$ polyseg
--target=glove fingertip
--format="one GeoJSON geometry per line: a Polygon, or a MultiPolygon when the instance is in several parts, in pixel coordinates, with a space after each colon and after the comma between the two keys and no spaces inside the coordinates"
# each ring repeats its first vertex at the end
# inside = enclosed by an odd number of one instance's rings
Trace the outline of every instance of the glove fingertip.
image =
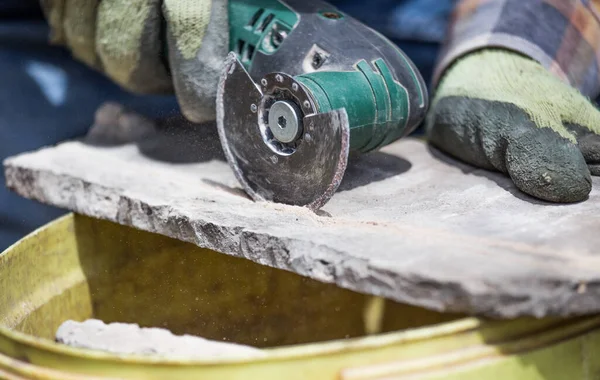
{"type": "Polygon", "coordinates": [[[552,202],[563,203],[571,203],[585,200],[591,191],[592,185],[590,172],[583,156],[575,144],[560,136],[549,128],[540,128],[519,136],[508,145],[506,157],[506,165],[508,173],[515,184],[520,190],[537,198],[552,202]]]}

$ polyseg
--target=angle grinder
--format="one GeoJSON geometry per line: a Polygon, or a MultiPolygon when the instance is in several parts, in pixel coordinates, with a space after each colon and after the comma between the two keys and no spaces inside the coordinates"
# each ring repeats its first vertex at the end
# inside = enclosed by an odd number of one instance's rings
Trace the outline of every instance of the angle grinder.
{"type": "Polygon", "coordinates": [[[423,79],[414,65],[401,50],[382,35],[325,2],[308,0],[229,0],[230,50],[220,77],[217,95],[217,123],[220,139],[227,159],[237,178],[251,198],[318,209],[326,203],[338,189],[347,166],[349,156],[374,151],[412,132],[424,118],[428,107],[428,95],[423,79]]]}

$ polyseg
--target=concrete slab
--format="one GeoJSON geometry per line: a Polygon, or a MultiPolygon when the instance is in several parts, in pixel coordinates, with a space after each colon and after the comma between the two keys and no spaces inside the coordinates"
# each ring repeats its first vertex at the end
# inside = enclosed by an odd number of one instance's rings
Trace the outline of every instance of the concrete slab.
{"type": "Polygon", "coordinates": [[[7,186],[23,196],[80,213],[161,234],[343,287],[441,311],[473,313],[495,317],[574,315],[600,312],[600,178],[594,178],[594,190],[587,201],[571,205],[558,205],[541,202],[521,193],[501,174],[478,170],[454,161],[431,149],[420,140],[409,138],[352,162],[341,188],[318,215],[302,208],[266,203],[255,203],[246,197],[223,158],[214,125],[137,134],[140,141],[128,144],[122,138],[112,145],[91,140],[69,142],[5,160],[7,186]]]}

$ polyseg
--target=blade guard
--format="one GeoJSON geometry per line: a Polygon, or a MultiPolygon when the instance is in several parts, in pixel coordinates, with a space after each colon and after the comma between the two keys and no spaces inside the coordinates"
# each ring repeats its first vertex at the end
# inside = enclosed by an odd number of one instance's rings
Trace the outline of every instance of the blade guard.
{"type": "MultiPolygon", "coordinates": [[[[306,207],[316,211],[327,203],[339,187],[347,165],[350,141],[350,127],[345,109],[334,110],[326,113],[318,113],[311,97],[299,98],[305,112],[302,119],[303,133],[297,145],[292,151],[277,151],[266,135],[263,119],[268,111],[265,106],[268,96],[265,77],[273,78],[273,75],[263,77],[261,88],[254,82],[235,54],[230,52],[226,60],[219,81],[217,93],[217,126],[220,139],[226,158],[236,177],[250,197],[256,201],[268,201],[306,207]]],[[[280,73],[276,77],[281,81],[295,81],[290,76],[280,73]]],[[[295,88],[302,86],[298,82],[295,88]]]]}

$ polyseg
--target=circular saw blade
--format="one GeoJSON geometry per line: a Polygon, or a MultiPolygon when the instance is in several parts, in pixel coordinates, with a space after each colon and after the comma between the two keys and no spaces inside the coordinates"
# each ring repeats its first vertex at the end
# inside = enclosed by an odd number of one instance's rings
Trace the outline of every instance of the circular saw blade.
{"type": "Polygon", "coordinates": [[[217,126],[222,146],[229,164],[247,193],[254,199],[307,207],[316,210],[323,206],[335,193],[345,172],[348,159],[350,134],[348,119],[345,109],[322,113],[302,114],[303,132],[292,153],[286,152],[278,152],[267,143],[261,130],[261,112],[260,108],[265,96],[233,53],[227,57],[219,83],[217,95],[217,126]]]}

